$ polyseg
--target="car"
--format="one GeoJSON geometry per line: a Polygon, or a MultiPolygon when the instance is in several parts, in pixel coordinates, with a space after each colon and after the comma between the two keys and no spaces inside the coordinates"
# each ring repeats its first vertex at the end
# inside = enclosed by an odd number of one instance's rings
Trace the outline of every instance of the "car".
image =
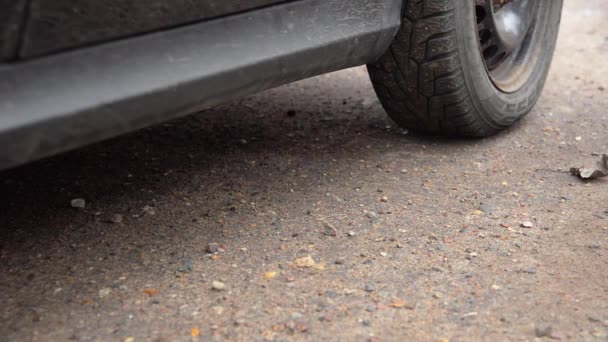
{"type": "Polygon", "coordinates": [[[467,137],[485,137],[508,127],[530,111],[539,97],[548,72],[556,43],[563,0],[143,0],[13,0],[0,2],[0,169],[5,169],[180,116],[206,109],[228,100],[324,73],[367,64],[372,84],[386,112],[402,127],[427,134],[467,137]]]}

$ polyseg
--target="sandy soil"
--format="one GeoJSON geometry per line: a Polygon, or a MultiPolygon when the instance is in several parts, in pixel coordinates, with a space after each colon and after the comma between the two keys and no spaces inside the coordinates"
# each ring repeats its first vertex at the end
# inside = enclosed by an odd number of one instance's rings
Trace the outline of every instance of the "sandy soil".
{"type": "Polygon", "coordinates": [[[387,118],[374,95],[364,67],[337,72],[278,88],[195,115],[22,167],[0,173],[0,341],[49,341],[328,340],[429,341],[561,339],[565,340],[608,340],[608,179],[584,182],[562,171],[608,153],[608,7],[604,0],[567,0],[558,50],[543,96],[531,114],[507,132],[482,140],[448,140],[404,134],[387,118]],[[71,208],[70,200],[81,197],[87,202],[84,209],[71,208]]]}

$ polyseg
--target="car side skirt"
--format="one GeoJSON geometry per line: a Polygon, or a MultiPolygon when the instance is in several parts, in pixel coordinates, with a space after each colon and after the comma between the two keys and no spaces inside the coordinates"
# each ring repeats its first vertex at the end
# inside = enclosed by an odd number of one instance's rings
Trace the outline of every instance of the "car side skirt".
{"type": "Polygon", "coordinates": [[[374,61],[387,49],[400,25],[401,0],[299,0],[239,14],[163,31],[26,61],[0,65],[0,170],[111,137],[156,123],[208,108],[224,101],[313,76],[374,61]]]}

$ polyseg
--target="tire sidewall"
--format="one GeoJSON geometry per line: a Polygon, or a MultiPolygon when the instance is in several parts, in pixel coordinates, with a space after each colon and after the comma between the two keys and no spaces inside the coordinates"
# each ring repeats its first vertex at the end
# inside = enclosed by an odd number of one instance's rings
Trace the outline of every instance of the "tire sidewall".
{"type": "Polygon", "coordinates": [[[476,111],[489,127],[493,130],[500,130],[512,124],[531,110],[539,97],[548,73],[556,41],[561,14],[562,0],[547,0],[547,9],[542,17],[543,23],[540,28],[543,32],[536,32],[531,46],[533,55],[529,63],[534,63],[527,79],[518,90],[508,93],[503,92],[496,87],[489,77],[481,53],[477,31],[474,0],[454,0],[457,44],[465,83],[476,111]]]}

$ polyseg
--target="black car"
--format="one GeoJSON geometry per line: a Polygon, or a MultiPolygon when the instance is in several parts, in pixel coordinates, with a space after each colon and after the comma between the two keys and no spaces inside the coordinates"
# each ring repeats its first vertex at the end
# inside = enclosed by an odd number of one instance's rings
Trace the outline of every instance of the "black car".
{"type": "Polygon", "coordinates": [[[180,0],[0,0],[0,168],[6,168],[209,107],[229,99],[335,70],[366,64],[376,92],[387,112],[399,125],[424,133],[476,137],[487,136],[507,127],[531,110],[539,96],[547,75],[556,40],[563,0],[180,0]]]}

